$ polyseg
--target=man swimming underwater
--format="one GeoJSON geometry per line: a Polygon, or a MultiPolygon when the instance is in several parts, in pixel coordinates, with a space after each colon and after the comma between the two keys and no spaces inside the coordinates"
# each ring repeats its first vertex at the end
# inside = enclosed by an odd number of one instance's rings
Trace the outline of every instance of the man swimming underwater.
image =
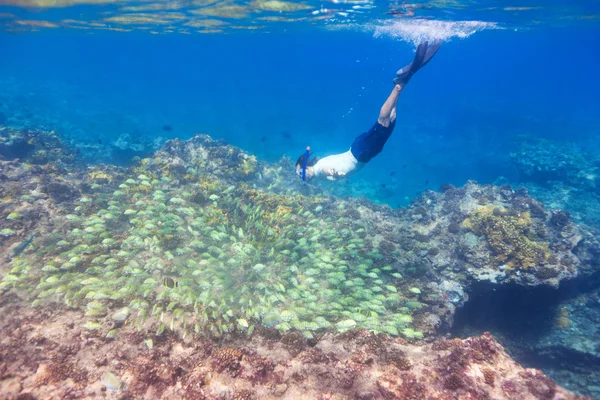
{"type": "Polygon", "coordinates": [[[316,178],[325,178],[331,180],[335,180],[353,175],[375,156],[380,153],[393,131],[396,119],[396,106],[400,93],[413,75],[421,68],[427,64],[439,49],[441,42],[433,42],[430,46],[427,41],[418,46],[414,60],[409,64],[397,71],[397,77],[393,80],[394,88],[382,107],[377,122],[369,131],[356,137],[350,149],[344,153],[328,156],[321,159],[310,158],[310,148],[306,149],[305,153],[299,157],[296,163],[296,173],[306,182],[316,178]]]}

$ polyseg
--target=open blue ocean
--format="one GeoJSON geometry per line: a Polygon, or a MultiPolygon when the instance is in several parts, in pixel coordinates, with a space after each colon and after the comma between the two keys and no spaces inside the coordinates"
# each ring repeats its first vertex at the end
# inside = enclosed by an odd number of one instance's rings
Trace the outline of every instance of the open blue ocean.
{"type": "Polygon", "coordinates": [[[0,0],[0,246],[4,259],[0,263],[0,320],[0,398],[79,398],[342,399],[574,399],[576,394],[600,400],[600,5],[599,1],[426,1],[415,3],[364,0],[298,1],[265,0],[239,1],[0,0]],[[308,146],[318,158],[349,151],[355,137],[371,129],[401,67],[413,61],[419,42],[443,43],[433,60],[412,77],[398,98],[395,127],[382,152],[349,179],[301,182],[293,166],[308,146]],[[494,341],[494,358],[468,341],[494,341]],[[377,343],[350,334],[356,327],[378,335],[377,343]]]}

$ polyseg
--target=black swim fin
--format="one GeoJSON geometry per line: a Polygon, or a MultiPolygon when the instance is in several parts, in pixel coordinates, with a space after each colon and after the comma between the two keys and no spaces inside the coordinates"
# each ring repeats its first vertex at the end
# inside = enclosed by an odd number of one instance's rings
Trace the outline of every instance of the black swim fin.
{"type": "Polygon", "coordinates": [[[393,80],[394,84],[399,84],[404,86],[417,71],[428,63],[439,49],[441,45],[441,41],[437,40],[430,44],[427,41],[420,44],[417,49],[414,60],[404,67],[397,71],[397,77],[393,80]]]}

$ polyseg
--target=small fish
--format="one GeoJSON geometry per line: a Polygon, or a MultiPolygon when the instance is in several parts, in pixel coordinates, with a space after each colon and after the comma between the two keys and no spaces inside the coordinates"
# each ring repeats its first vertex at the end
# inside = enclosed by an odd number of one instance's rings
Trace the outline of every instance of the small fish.
{"type": "Polygon", "coordinates": [[[382,183],[381,186],[382,188],[386,188],[387,185],[384,183],[382,183]]]}
{"type": "Polygon", "coordinates": [[[81,151],[78,147],[75,152],[78,156],[81,152],[81,151]]]}
{"type": "Polygon", "coordinates": [[[115,322],[122,323],[126,321],[130,313],[129,308],[125,307],[119,311],[115,312],[111,317],[115,322]]]}
{"type": "Polygon", "coordinates": [[[392,173],[391,171],[389,175],[392,177],[395,176],[396,172],[395,171],[392,171],[392,173]]]}
{"type": "Polygon", "coordinates": [[[292,135],[286,130],[287,131],[282,131],[280,134],[282,137],[289,140],[290,139],[292,139],[292,135]]]}
{"type": "Polygon", "coordinates": [[[405,14],[405,12],[396,9],[392,9],[384,13],[385,14],[395,16],[401,16],[405,14]]]}
{"type": "Polygon", "coordinates": [[[429,180],[427,179],[425,182],[425,186],[427,186],[429,184],[429,180]]]}
{"type": "Polygon", "coordinates": [[[101,378],[101,382],[105,385],[107,389],[112,391],[116,391],[121,389],[123,385],[116,375],[108,371],[105,371],[102,376],[101,378]]]}
{"type": "Polygon", "coordinates": [[[27,246],[33,242],[35,236],[33,233],[29,239],[22,242],[13,249],[12,253],[13,257],[15,257],[19,255],[25,250],[27,246]]]}
{"type": "Polygon", "coordinates": [[[163,131],[170,132],[173,130],[173,127],[169,125],[164,125],[162,128],[163,131]]]}
{"type": "Polygon", "coordinates": [[[403,164],[402,169],[405,169],[407,166],[407,164],[403,164]]]}
{"type": "Polygon", "coordinates": [[[178,287],[178,282],[172,278],[170,277],[164,277],[162,281],[163,285],[167,287],[172,289],[173,288],[178,287]]]}
{"type": "Polygon", "coordinates": [[[102,144],[102,140],[100,139],[96,140],[98,141],[98,144],[102,144]]]}
{"type": "Polygon", "coordinates": [[[399,9],[392,9],[387,12],[383,13],[386,14],[391,15],[396,17],[404,16],[411,17],[415,15],[415,12],[413,8],[407,7],[405,12],[399,9]]]}
{"type": "Polygon", "coordinates": [[[281,323],[280,318],[278,315],[274,314],[269,314],[260,319],[263,325],[268,327],[272,327],[276,326],[281,323]]]}
{"type": "Polygon", "coordinates": [[[262,136],[260,139],[261,142],[264,143],[268,140],[268,137],[266,136],[262,136]]]}

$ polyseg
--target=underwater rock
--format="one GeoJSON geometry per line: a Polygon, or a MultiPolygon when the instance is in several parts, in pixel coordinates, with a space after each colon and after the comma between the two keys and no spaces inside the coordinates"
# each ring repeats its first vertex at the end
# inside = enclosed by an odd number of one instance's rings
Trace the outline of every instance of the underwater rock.
{"type": "Polygon", "coordinates": [[[403,219],[415,221],[400,228],[404,236],[413,237],[412,244],[404,247],[415,249],[397,257],[396,262],[400,272],[418,270],[414,255],[421,256],[432,274],[439,278],[443,276],[460,282],[466,278],[499,284],[514,283],[525,286],[548,285],[557,287],[562,281],[590,275],[598,270],[598,265],[594,258],[600,248],[595,232],[582,225],[575,225],[566,214],[558,211],[548,211],[538,202],[529,197],[526,191],[488,185],[482,186],[470,181],[463,188],[446,190],[443,194],[428,192],[418,199],[405,211],[403,219]],[[422,239],[425,235],[429,238],[426,243],[422,239]],[[436,249],[432,256],[430,248],[436,249]]]}
{"type": "Polygon", "coordinates": [[[19,159],[22,162],[26,162],[41,165],[52,163],[59,168],[74,163],[75,159],[75,152],[65,146],[57,133],[53,131],[49,131],[33,129],[25,129],[21,130],[3,127],[0,127],[0,159],[11,160],[19,159]]]}
{"type": "Polygon", "coordinates": [[[523,368],[512,360],[497,341],[489,333],[466,339],[444,340],[425,345],[409,344],[402,340],[361,330],[325,335],[311,347],[307,345],[303,351],[289,353],[281,338],[258,334],[251,338],[235,338],[218,346],[207,340],[180,343],[172,336],[156,341],[152,349],[146,346],[142,337],[133,326],[124,327],[118,340],[104,340],[93,332],[87,333],[73,327],[83,320],[78,312],[63,308],[48,312],[26,306],[13,296],[0,301],[0,313],[7,317],[0,319],[0,357],[3,363],[0,373],[0,392],[10,398],[33,396],[37,398],[94,398],[108,396],[106,385],[126,398],[254,398],[315,399],[336,396],[369,399],[449,399],[453,398],[534,399],[548,398],[568,400],[584,399],[559,386],[538,370],[523,368]]]}
{"type": "Polygon", "coordinates": [[[592,387],[600,381],[600,338],[598,334],[598,326],[600,326],[600,290],[597,289],[589,293],[585,293],[561,303],[556,309],[553,322],[548,330],[528,341],[519,341],[519,351],[534,359],[537,365],[547,366],[549,373],[562,382],[569,383],[569,387],[580,393],[587,393],[591,396],[596,397],[600,396],[600,391],[595,393],[592,387]],[[554,367],[558,365],[562,368],[554,367]]]}
{"type": "Polygon", "coordinates": [[[167,173],[174,179],[189,179],[188,169],[193,168],[192,174],[198,173],[209,178],[218,179],[227,183],[255,179],[262,168],[255,156],[247,154],[240,149],[229,145],[222,141],[216,141],[205,135],[197,135],[188,140],[173,139],[166,142],[163,146],[154,156],[148,165],[148,170],[155,172],[161,171],[167,173]]]}
{"type": "Polygon", "coordinates": [[[544,186],[549,185],[551,181],[560,181],[574,187],[596,187],[600,182],[600,177],[597,172],[600,161],[595,153],[586,151],[567,141],[561,142],[548,140],[531,136],[521,136],[516,142],[516,149],[510,156],[518,171],[520,180],[532,182],[544,186]]]}
{"type": "Polygon", "coordinates": [[[133,159],[147,157],[157,150],[164,141],[165,140],[161,137],[151,139],[146,135],[138,133],[134,134],[122,134],[114,141],[110,143],[109,147],[111,151],[111,154],[106,156],[107,161],[110,160],[118,165],[126,166],[131,165],[133,159]]]}
{"type": "Polygon", "coordinates": [[[567,212],[573,221],[584,224],[591,227],[600,228],[600,197],[597,188],[591,186],[582,188],[572,186],[567,182],[552,182],[551,186],[545,185],[544,186],[528,182],[523,184],[525,186],[532,197],[546,205],[548,209],[567,212]]]}
{"type": "Polygon", "coordinates": [[[600,227],[600,199],[598,188],[600,184],[599,176],[600,160],[595,152],[580,148],[570,142],[556,141],[551,141],[533,137],[522,137],[516,144],[516,150],[510,155],[519,172],[519,183],[527,187],[533,197],[544,203],[550,209],[568,211],[573,220],[598,228],[600,227]]]}
{"type": "Polygon", "coordinates": [[[544,203],[549,209],[569,211],[574,220],[598,228],[600,227],[600,198],[598,190],[600,183],[600,160],[595,152],[580,148],[571,143],[562,141],[552,141],[527,136],[519,139],[516,143],[516,150],[510,155],[519,173],[519,184],[525,185],[533,197],[544,203]]]}

